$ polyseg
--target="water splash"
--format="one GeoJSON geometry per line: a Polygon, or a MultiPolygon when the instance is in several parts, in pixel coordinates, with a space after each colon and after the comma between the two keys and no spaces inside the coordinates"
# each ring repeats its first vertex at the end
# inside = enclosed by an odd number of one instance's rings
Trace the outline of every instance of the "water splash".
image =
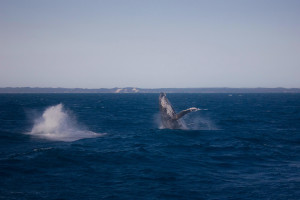
{"type": "Polygon", "coordinates": [[[60,141],[73,141],[85,138],[89,138],[98,137],[105,134],[101,134],[86,130],[85,128],[79,126],[75,119],[71,118],[67,111],[65,111],[62,104],[57,104],[59,105],[52,106],[46,109],[43,113],[41,117],[36,120],[32,129],[28,134],[39,137],[51,140],[60,141]]]}
{"type": "MultiPolygon", "coordinates": [[[[158,128],[159,129],[169,129],[165,127],[164,126],[161,120],[162,120],[161,117],[160,113],[156,113],[153,118],[153,122],[154,126],[158,128]]],[[[180,129],[183,130],[189,130],[189,129],[184,120],[183,119],[179,119],[182,126],[180,129]]]]}
{"type": "Polygon", "coordinates": [[[215,123],[210,119],[209,118],[197,116],[198,117],[192,118],[190,118],[186,121],[188,122],[187,126],[188,126],[190,130],[219,130],[215,123]]]}

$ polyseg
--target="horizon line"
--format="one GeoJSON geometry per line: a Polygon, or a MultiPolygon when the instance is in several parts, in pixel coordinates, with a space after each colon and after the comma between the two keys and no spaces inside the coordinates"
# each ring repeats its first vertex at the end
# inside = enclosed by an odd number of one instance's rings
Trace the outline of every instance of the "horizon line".
{"type": "Polygon", "coordinates": [[[133,88],[140,89],[226,89],[261,89],[259,88],[266,89],[300,89],[300,87],[284,87],[280,86],[276,87],[266,87],[262,86],[252,87],[229,87],[225,86],[207,87],[135,87],[131,86],[121,87],[102,87],[94,88],[76,87],[54,87],[48,86],[50,87],[31,86],[6,86],[4,87],[0,87],[1,89],[8,88],[29,88],[48,89],[88,89],[86,90],[93,89],[135,89],[133,88]]]}

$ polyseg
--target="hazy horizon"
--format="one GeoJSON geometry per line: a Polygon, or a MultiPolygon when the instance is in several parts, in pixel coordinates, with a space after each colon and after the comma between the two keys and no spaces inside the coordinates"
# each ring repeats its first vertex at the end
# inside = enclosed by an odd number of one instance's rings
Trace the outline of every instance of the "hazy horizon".
{"type": "Polygon", "coordinates": [[[150,89],[165,89],[169,88],[176,89],[208,89],[213,88],[220,89],[224,88],[239,89],[255,89],[259,88],[274,89],[278,88],[293,89],[300,89],[300,87],[284,87],[280,86],[276,87],[264,87],[260,86],[252,87],[233,87],[221,86],[203,87],[143,87],[127,86],[121,87],[123,86],[107,87],[72,87],[54,86],[43,86],[45,87],[39,86],[28,86],[24,85],[26,86],[1,86],[0,88],[51,88],[56,89],[56,88],[75,89],[104,89],[123,88],[121,89],[127,88],[131,88],[150,89]]]}
{"type": "Polygon", "coordinates": [[[123,87],[154,88],[255,88],[259,87],[274,88],[280,87],[289,88],[300,88],[300,75],[300,1],[294,0],[273,0],[239,1],[235,0],[223,1],[219,0],[211,1],[190,0],[184,1],[137,1],[133,0],[123,1],[114,0],[108,1],[94,1],[66,0],[40,1],[36,0],[20,1],[0,0],[0,24],[2,28],[0,32],[0,87],[34,87],[91,88],[89,89],[123,87]]]}

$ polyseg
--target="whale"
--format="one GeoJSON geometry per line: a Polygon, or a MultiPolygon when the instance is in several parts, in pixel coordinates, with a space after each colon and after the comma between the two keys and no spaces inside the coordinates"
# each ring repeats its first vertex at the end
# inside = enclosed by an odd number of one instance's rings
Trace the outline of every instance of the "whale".
{"type": "Polygon", "coordinates": [[[193,107],[187,109],[182,111],[177,114],[172,106],[170,102],[166,96],[166,93],[162,92],[159,97],[159,105],[161,120],[162,128],[167,129],[186,129],[186,127],[182,119],[181,118],[187,114],[191,112],[194,112],[200,110],[199,108],[193,107]]]}

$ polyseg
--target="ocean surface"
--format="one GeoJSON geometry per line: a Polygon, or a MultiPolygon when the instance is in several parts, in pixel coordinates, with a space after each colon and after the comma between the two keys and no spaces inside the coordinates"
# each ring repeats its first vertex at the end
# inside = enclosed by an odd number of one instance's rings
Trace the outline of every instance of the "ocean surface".
{"type": "Polygon", "coordinates": [[[167,94],[168,98],[177,112],[190,107],[197,107],[205,110],[191,113],[185,116],[186,130],[168,130],[161,127],[158,103],[159,94],[0,94],[0,199],[10,200],[35,199],[70,199],[74,200],[91,199],[241,199],[300,199],[300,94],[167,94]]]}

